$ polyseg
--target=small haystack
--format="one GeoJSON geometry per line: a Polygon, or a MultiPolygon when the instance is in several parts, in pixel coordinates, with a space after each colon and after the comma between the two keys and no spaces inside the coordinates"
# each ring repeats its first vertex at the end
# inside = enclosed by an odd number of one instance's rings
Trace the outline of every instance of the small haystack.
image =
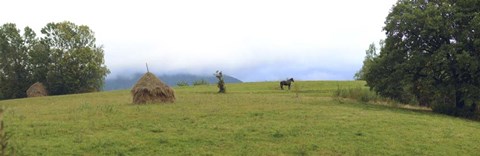
{"type": "Polygon", "coordinates": [[[131,91],[133,98],[133,103],[136,104],[140,104],[151,103],[160,102],[164,103],[169,102],[174,102],[175,100],[174,90],[165,84],[153,74],[149,72],[148,72],[140,78],[134,86],[131,91]]]}
{"type": "Polygon", "coordinates": [[[27,89],[27,97],[37,97],[46,96],[48,95],[47,91],[45,87],[42,83],[38,82],[35,83],[27,89]]]}

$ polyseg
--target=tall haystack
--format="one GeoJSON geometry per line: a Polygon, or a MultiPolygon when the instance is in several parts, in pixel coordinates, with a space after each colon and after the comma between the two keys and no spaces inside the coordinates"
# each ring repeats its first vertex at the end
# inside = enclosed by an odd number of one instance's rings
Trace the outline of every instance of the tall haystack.
{"type": "Polygon", "coordinates": [[[136,104],[154,103],[159,102],[163,103],[170,102],[174,102],[175,100],[174,90],[165,84],[153,74],[149,72],[148,72],[140,78],[134,86],[131,91],[133,98],[133,103],[136,104]]]}
{"type": "Polygon", "coordinates": [[[37,97],[46,96],[48,95],[47,91],[45,87],[42,83],[38,82],[35,83],[27,89],[27,96],[30,97],[37,97]]]}

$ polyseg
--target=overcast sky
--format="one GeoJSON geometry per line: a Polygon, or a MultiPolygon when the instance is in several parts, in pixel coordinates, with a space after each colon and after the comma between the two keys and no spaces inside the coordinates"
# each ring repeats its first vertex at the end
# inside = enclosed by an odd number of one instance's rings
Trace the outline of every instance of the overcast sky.
{"type": "Polygon", "coordinates": [[[245,81],[274,81],[292,77],[301,80],[352,80],[355,72],[360,68],[369,44],[385,38],[383,28],[385,19],[396,0],[242,0],[235,1],[221,0],[171,0],[167,1],[125,0],[108,1],[94,0],[4,0],[0,12],[0,24],[15,23],[20,30],[29,25],[40,35],[40,29],[50,22],[70,21],[78,25],[88,25],[95,33],[98,45],[104,45],[106,66],[111,70],[110,78],[133,72],[146,72],[145,63],[148,62],[150,71],[162,74],[189,73],[194,74],[212,74],[217,70],[245,81]]]}

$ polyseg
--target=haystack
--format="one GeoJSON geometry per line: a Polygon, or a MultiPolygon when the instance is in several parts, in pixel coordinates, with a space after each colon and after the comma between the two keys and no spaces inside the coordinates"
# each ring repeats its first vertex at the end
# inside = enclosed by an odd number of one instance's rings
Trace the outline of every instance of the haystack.
{"type": "Polygon", "coordinates": [[[165,84],[153,74],[149,72],[148,72],[140,78],[134,86],[131,91],[133,98],[133,103],[136,104],[154,103],[159,102],[163,103],[170,102],[174,102],[175,100],[174,90],[165,84]]]}
{"type": "Polygon", "coordinates": [[[30,97],[37,97],[46,96],[48,95],[47,91],[45,87],[42,83],[38,82],[35,83],[27,89],[27,96],[30,97]]]}

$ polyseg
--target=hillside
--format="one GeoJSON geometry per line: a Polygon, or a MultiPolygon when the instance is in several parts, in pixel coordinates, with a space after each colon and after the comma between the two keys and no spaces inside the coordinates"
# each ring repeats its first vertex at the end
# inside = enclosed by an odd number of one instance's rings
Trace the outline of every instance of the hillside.
{"type": "Polygon", "coordinates": [[[71,95],[0,101],[0,107],[6,108],[4,115],[6,130],[12,134],[9,145],[17,150],[17,155],[477,155],[480,150],[478,146],[480,123],[431,113],[427,111],[412,110],[389,106],[360,103],[352,100],[334,98],[330,95],[339,87],[363,87],[364,81],[309,81],[307,82],[295,82],[291,91],[279,90],[278,82],[245,83],[227,84],[227,94],[217,94],[216,85],[175,87],[177,102],[172,104],[131,105],[132,98],[127,90],[71,95]]]}
{"type": "MultiPolygon", "coordinates": [[[[165,75],[156,75],[165,83],[170,86],[176,86],[179,81],[187,82],[190,86],[191,85],[196,81],[200,80],[204,80],[210,83],[211,84],[217,83],[217,78],[212,75],[213,76],[204,76],[188,74],[165,75]]],[[[144,74],[140,73],[138,73],[128,76],[121,76],[114,78],[106,79],[105,81],[105,85],[103,89],[103,90],[107,91],[114,90],[131,89],[131,88],[138,80],[144,74]]],[[[238,79],[231,76],[225,75],[224,76],[224,81],[227,83],[242,83],[242,81],[238,79]]]]}

